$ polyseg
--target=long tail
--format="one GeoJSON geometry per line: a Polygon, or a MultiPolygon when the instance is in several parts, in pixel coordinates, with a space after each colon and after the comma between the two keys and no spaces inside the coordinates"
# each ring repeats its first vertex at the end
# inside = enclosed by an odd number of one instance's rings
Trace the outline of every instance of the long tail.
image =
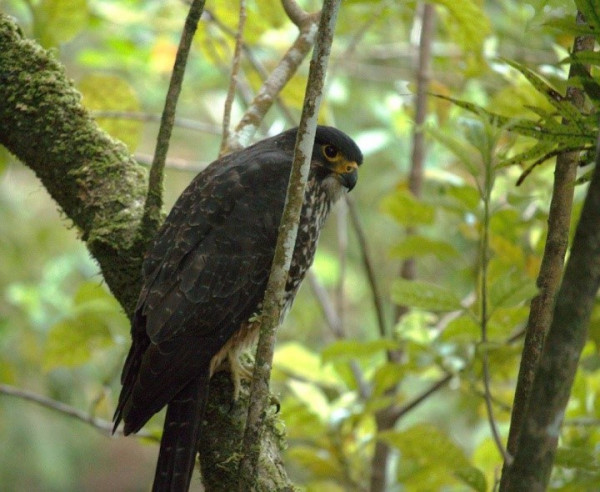
{"type": "Polygon", "coordinates": [[[199,431],[207,397],[208,385],[208,377],[200,377],[191,382],[169,403],[166,416],[152,491],[157,492],[184,492],[188,491],[198,449],[199,431]]]}

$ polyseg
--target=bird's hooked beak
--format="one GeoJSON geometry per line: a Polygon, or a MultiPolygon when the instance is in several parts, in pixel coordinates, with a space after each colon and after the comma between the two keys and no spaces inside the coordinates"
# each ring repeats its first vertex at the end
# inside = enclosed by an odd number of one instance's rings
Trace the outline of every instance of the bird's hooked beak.
{"type": "Polygon", "coordinates": [[[337,176],[341,184],[350,191],[354,188],[357,182],[358,178],[358,166],[356,162],[343,159],[338,163],[337,163],[333,169],[337,176]]]}

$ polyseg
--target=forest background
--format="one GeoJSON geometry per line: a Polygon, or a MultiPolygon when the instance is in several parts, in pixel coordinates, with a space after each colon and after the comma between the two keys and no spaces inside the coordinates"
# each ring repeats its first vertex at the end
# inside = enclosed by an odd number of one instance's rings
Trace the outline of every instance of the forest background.
{"type": "MultiPolygon", "coordinates": [[[[572,238],[586,193],[598,124],[593,115],[599,99],[594,77],[599,58],[591,52],[589,34],[600,31],[599,15],[585,2],[504,0],[419,3],[411,2],[345,0],[340,9],[319,122],[338,127],[354,137],[366,156],[350,200],[337,207],[325,230],[312,272],[278,336],[272,386],[282,405],[277,428],[286,434],[285,465],[292,481],[309,490],[491,490],[499,481],[505,457],[512,454],[509,429],[530,307],[543,261],[555,178],[555,157],[566,150],[585,153],[570,162],[571,178],[556,174],[574,194],[574,204],[556,204],[567,218],[563,241],[572,238]],[[575,62],[591,66],[590,75],[572,74],[575,62]],[[590,27],[576,20],[577,7],[587,12],[590,27]]],[[[108,290],[77,229],[59,209],[32,171],[0,146],[0,482],[13,490],[146,490],[152,476],[162,418],[152,419],[143,438],[108,438],[108,426],[118,395],[120,370],[130,342],[127,316],[108,290]]],[[[151,164],[165,94],[188,5],[181,1],[67,0],[1,1],[0,12],[13,16],[25,35],[34,39],[61,63],[99,125],[128,148],[142,167],[151,164]]],[[[243,34],[239,35],[240,2],[208,2],[194,40],[167,162],[165,197],[166,211],[194,175],[218,155],[222,140],[224,108],[230,105],[230,128],[237,128],[270,73],[281,68],[291,45],[308,54],[298,41],[306,38],[321,2],[247,1],[243,34]],[[239,60],[233,98],[228,96],[233,60],[239,60]]],[[[568,404],[550,484],[555,490],[597,490],[600,485],[598,418],[600,311],[594,309],[568,404]]],[[[308,74],[308,57],[298,68],[261,121],[254,140],[298,123],[308,74]]]]}

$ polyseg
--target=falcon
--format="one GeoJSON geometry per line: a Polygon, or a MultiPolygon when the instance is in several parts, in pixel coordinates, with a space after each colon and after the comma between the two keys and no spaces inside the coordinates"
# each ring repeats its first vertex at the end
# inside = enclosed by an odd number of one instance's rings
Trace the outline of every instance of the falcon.
{"type": "MultiPolygon", "coordinates": [[[[188,491],[199,442],[199,431],[207,397],[209,380],[215,371],[228,364],[234,384],[234,399],[238,396],[241,378],[249,378],[251,371],[238,360],[239,353],[253,343],[258,336],[261,307],[272,263],[290,175],[297,132],[295,128],[214,161],[193,180],[178,199],[146,254],[142,269],[143,283],[131,326],[132,344],[121,376],[122,388],[114,418],[114,430],[123,421],[125,435],[137,432],[156,413],[168,404],[152,491],[188,491]]],[[[288,278],[285,287],[283,313],[287,312],[314,257],[320,230],[334,203],[356,185],[358,167],[362,162],[362,154],[355,142],[344,133],[332,127],[317,126],[307,184],[288,278]]]]}

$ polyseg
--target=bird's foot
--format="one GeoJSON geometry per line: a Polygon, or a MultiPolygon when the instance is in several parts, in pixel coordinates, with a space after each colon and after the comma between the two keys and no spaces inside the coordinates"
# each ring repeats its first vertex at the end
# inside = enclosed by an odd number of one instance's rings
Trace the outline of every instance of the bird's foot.
{"type": "Polygon", "coordinates": [[[254,365],[246,360],[243,361],[239,359],[242,354],[234,354],[230,351],[228,354],[228,361],[230,366],[231,376],[234,387],[234,392],[233,399],[235,403],[238,400],[240,392],[242,381],[251,382],[253,374],[254,365]]]}
{"type": "Polygon", "coordinates": [[[276,395],[272,394],[270,394],[270,405],[276,407],[275,414],[278,414],[280,411],[281,407],[281,403],[279,399],[276,395]]]}

